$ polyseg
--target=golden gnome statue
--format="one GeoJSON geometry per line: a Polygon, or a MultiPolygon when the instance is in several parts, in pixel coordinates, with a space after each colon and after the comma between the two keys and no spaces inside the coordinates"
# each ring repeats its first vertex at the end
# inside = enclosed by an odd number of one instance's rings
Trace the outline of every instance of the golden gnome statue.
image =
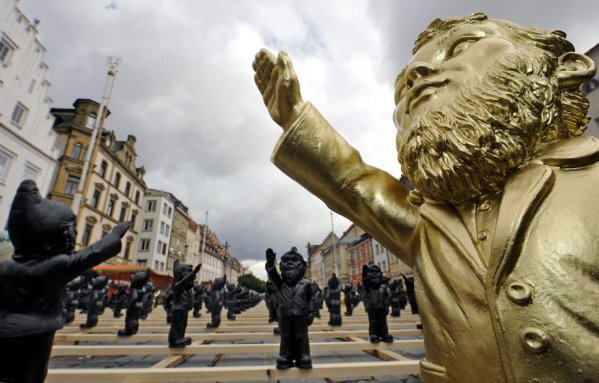
{"type": "Polygon", "coordinates": [[[421,382],[599,382],[599,140],[583,134],[587,121],[588,101],[578,89],[595,74],[595,64],[587,56],[576,53],[563,32],[522,27],[478,13],[465,17],[434,20],[416,40],[411,61],[396,79],[394,120],[398,130],[396,143],[402,171],[417,189],[409,193],[398,179],[363,162],[361,155],[338,134],[312,104],[303,102],[290,57],[282,51],[277,57],[265,49],[258,52],[253,63],[255,81],[272,118],[284,131],[272,155],[274,164],[336,211],[364,229],[414,269],[418,302],[423,326],[426,358],[421,361],[421,382]]]}

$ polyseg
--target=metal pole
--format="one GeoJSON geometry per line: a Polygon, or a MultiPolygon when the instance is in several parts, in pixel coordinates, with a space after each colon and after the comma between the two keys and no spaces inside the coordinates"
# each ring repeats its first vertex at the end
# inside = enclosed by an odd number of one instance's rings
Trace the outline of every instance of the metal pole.
{"type": "Polygon", "coordinates": [[[336,242],[334,230],[333,215],[332,211],[330,214],[331,218],[331,224],[332,232],[331,230],[333,242],[333,261],[335,273],[339,279],[340,276],[338,272],[338,265],[336,261],[336,242]]]}
{"type": "Polygon", "coordinates": [[[81,210],[83,198],[88,186],[88,175],[92,158],[95,158],[97,147],[96,143],[97,137],[102,131],[104,120],[104,111],[109,102],[117,72],[116,68],[120,63],[122,59],[115,57],[109,57],[108,60],[110,67],[107,73],[108,76],[104,88],[103,94],[92,133],[89,147],[91,150],[88,149],[85,158],[81,178],[78,184],[78,188],[73,200],[71,208],[78,217],[81,210]]]}
{"type": "Polygon", "coordinates": [[[200,249],[200,262],[203,262],[203,257],[204,247],[207,229],[208,217],[208,211],[206,211],[205,219],[205,223],[202,235],[202,239],[200,249]]]}

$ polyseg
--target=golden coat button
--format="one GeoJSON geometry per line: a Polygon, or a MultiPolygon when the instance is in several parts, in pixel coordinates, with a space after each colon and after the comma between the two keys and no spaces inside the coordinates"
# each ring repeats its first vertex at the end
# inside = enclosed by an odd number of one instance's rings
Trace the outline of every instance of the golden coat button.
{"type": "Polygon", "coordinates": [[[479,232],[477,238],[478,236],[478,240],[482,241],[486,240],[488,236],[488,232],[485,230],[483,230],[479,232]]]}
{"type": "Polygon", "coordinates": [[[543,352],[547,350],[549,346],[549,339],[546,333],[540,329],[533,327],[529,327],[523,329],[520,334],[520,339],[523,345],[529,352],[537,354],[543,352]]]}
{"type": "Polygon", "coordinates": [[[531,286],[524,282],[516,281],[509,284],[507,288],[507,294],[510,300],[515,303],[521,305],[526,305],[532,301],[532,294],[533,290],[531,286]]]}

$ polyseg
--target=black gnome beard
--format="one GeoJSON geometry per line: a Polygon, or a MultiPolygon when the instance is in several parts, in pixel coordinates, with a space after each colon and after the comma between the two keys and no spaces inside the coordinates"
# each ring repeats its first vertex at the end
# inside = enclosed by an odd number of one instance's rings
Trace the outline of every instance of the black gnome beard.
{"type": "Polygon", "coordinates": [[[303,270],[302,270],[298,268],[288,268],[282,267],[282,278],[285,284],[290,285],[294,285],[298,282],[303,278],[303,270]]]}

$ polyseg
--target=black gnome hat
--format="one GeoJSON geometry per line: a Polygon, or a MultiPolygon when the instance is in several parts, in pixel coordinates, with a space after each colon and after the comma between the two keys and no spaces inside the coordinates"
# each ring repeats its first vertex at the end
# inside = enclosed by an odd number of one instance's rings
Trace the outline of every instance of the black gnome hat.
{"type": "Polygon", "coordinates": [[[335,273],[333,273],[331,278],[328,281],[328,287],[332,289],[336,289],[339,285],[340,284],[338,279],[335,273]]]}
{"type": "Polygon", "coordinates": [[[193,271],[192,266],[190,265],[179,262],[179,260],[176,260],[173,265],[173,275],[175,280],[178,281],[182,279],[187,275],[193,271]]]}
{"type": "Polygon", "coordinates": [[[15,250],[13,258],[18,259],[43,258],[65,253],[71,253],[74,248],[74,239],[70,238],[69,231],[70,226],[75,224],[75,216],[71,210],[65,206],[41,197],[34,181],[25,179],[20,185],[13,200],[7,224],[10,238],[15,250]]]}
{"type": "Polygon", "coordinates": [[[149,278],[150,274],[149,268],[148,270],[138,272],[134,273],[131,277],[131,288],[140,289],[146,284],[149,278]]]}
{"type": "Polygon", "coordinates": [[[100,276],[95,278],[92,283],[92,288],[95,290],[100,290],[104,288],[108,283],[109,279],[109,276],[107,275],[103,275],[105,276],[100,276]]]}
{"type": "Polygon", "coordinates": [[[222,290],[224,287],[226,283],[226,275],[221,278],[215,278],[213,284],[213,290],[218,291],[222,290]]]}

